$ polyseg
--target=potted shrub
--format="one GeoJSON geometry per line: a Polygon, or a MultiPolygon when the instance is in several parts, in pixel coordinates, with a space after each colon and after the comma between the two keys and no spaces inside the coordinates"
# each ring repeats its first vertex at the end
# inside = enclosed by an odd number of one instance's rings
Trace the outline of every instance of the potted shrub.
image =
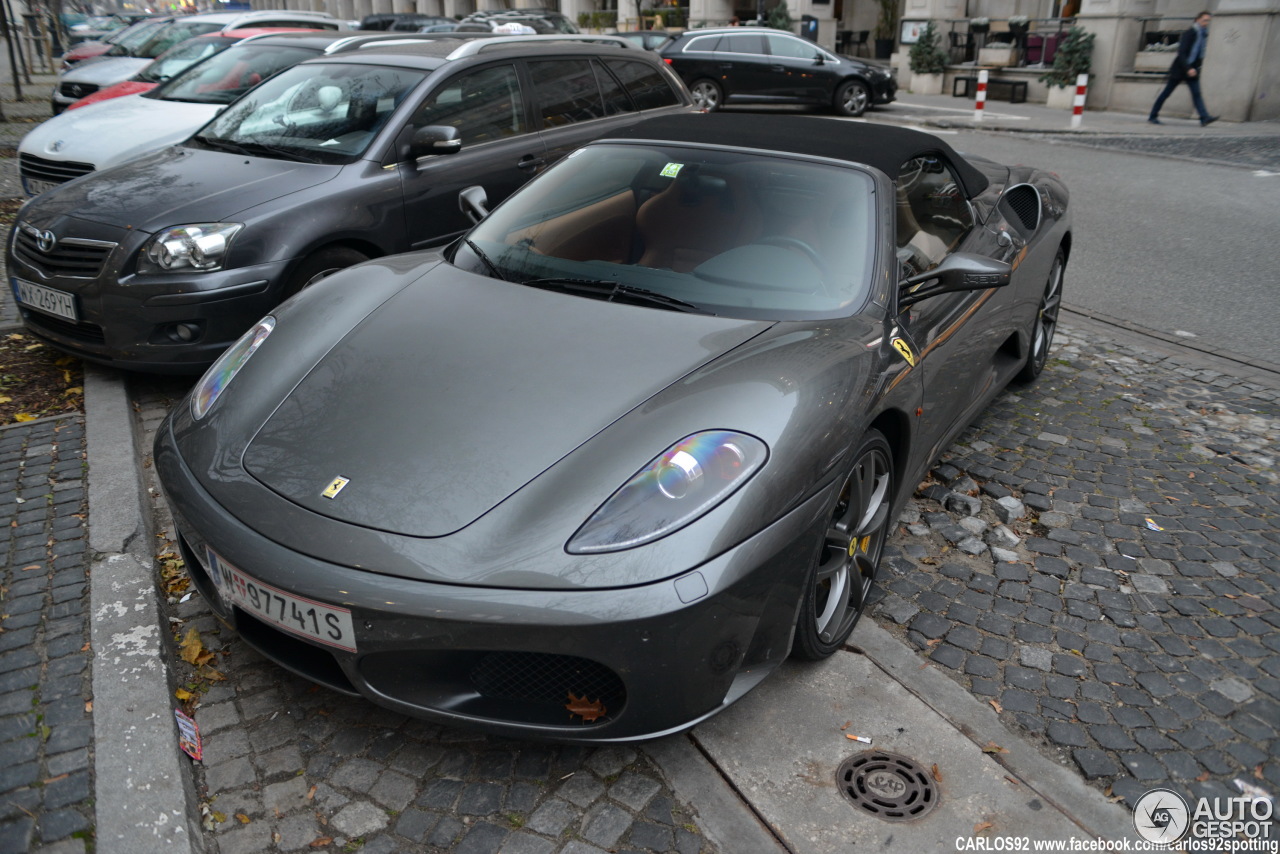
{"type": "Polygon", "coordinates": [[[1134,72],[1157,72],[1163,74],[1168,72],[1173,58],[1176,54],[1178,45],[1174,44],[1155,43],[1147,46],[1135,55],[1134,72]]]}
{"type": "Polygon", "coordinates": [[[969,28],[971,33],[978,34],[984,34],[990,31],[990,20],[986,17],[976,17],[969,20],[969,28]]]}
{"type": "Polygon", "coordinates": [[[1078,26],[1072,26],[1057,49],[1052,67],[1038,79],[1049,85],[1047,105],[1054,108],[1069,107],[1073,105],[1077,78],[1079,74],[1086,74],[1090,71],[1095,34],[1087,31],[1078,26]]]}
{"type": "Polygon", "coordinates": [[[948,54],[940,47],[940,36],[934,22],[930,19],[921,32],[918,40],[909,50],[909,66],[912,73],[910,88],[914,94],[936,95],[942,92],[944,75],[948,60],[948,54]]]}
{"type": "Polygon", "coordinates": [[[898,0],[878,0],[879,10],[879,18],[874,32],[875,44],[875,57],[879,59],[889,59],[892,54],[896,39],[896,29],[898,21],[898,0]]]}
{"type": "Polygon", "coordinates": [[[1029,31],[1029,20],[1028,16],[1022,15],[1013,15],[1008,20],[1009,29],[1015,36],[1024,35],[1029,31]]]}

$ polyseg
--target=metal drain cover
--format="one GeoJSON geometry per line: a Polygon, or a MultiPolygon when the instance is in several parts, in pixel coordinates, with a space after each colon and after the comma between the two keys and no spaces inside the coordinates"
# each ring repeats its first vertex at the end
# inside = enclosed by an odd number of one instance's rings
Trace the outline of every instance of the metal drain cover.
{"type": "Polygon", "coordinates": [[[838,789],[858,810],[891,822],[913,821],[926,815],[938,804],[939,792],[929,772],[907,757],[883,751],[867,751],[849,758],[838,767],[836,774],[838,789]]]}

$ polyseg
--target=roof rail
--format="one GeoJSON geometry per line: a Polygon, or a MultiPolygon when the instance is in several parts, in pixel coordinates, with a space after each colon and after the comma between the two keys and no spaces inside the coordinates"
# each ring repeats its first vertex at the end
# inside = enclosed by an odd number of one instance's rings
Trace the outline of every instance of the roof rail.
{"type": "Polygon", "coordinates": [[[451,32],[437,33],[420,33],[373,31],[349,36],[335,41],[323,51],[327,55],[370,46],[391,46],[451,38],[462,39],[487,35],[482,33],[472,34],[460,34],[451,32]]]}
{"type": "Polygon", "coordinates": [[[541,35],[524,35],[502,36],[471,41],[459,47],[449,54],[447,60],[454,60],[475,55],[490,47],[534,42],[539,43],[550,43],[569,42],[605,44],[632,50],[640,49],[630,41],[619,36],[582,34],[545,34],[541,35]]]}

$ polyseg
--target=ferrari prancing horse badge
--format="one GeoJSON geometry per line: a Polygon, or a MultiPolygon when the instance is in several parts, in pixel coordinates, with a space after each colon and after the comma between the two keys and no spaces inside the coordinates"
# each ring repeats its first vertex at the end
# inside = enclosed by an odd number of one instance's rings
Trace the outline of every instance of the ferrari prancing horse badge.
{"type": "Polygon", "coordinates": [[[324,498],[334,499],[350,481],[344,477],[338,476],[325,488],[321,494],[324,498]]]}

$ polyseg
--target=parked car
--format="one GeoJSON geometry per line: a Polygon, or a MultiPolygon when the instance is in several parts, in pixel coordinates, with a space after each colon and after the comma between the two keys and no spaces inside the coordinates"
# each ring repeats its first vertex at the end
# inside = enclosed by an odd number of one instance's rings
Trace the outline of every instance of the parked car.
{"type": "Polygon", "coordinates": [[[119,12],[111,15],[93,16],[67,28],[67,43],[73,46],[82,42],[101,40],[114,33],[142,20],[163,15],[163,13],[145,12],[119,12]]]}
{"type": "Polygon", "coordinates": [[[1009,380],[1039,375],[1053,339],[1071,236],[1067,191],[1050,173],[961,157],[938,137],[904,129],[806,116],[694,115],[655,118],[583,148],[511,197],[442,254],[418,253],[371,262],[333,276],[260,320],[204,377],[157,431],[155,461],[194,587],[252,648],[307,679],[403,713],[507,736],[586,742],[633,741],[675,733],[716,714],[751,690],[789,655],[820,660],[841,647],[865,609],[885,544],[904,503],[937,455],[1009,380]]]}
{"type": "Polygon", "coordinates": [[[277,11],[214,13],[175,18],[151,31],[145,40],[137,44],[115,44],[99,61],[82,63],[62,74],[52,93],[51,106],[55,115],[77,100],[102,88],[128,79],[170,48],[193,37],[248,27],[279,29],[341,30],[346,28],[344,23],[324,13],[277,11]]]}
{"type": "Polygon", "coordinates": [[[517,9],[483,10],[471,13],[460,19],[463,24],[479,23],[497,25],[508,23],[517,23],[530,26],[540,34],[551,34],[555,33],[574,34],[579,32],[578,28],[563,14],[555,10],[544,8],[521,8],[517,9]]]}
{"type": "Polygon", "coordinates": [[[63,73],[84,62],[104,56],[117,47],[123,51],[119,56],[128,55],[127,51],[144,43],[165,25],[173,20],[173,16],[158,16],[145,19],[113,33],[101,40],[81,42],[65,52],[60,59],[59,73],[63,73]]]}
{"type": "MultiPolygon", "coordinates": [[[[199,371],[274,305],[325,275],[362,260],[447,242],[471,224],[458,205],[461,190],[480,183],[496,201],[584,142],[647,114],[694,110],[682,83],[656,57],[618,40],[599,45],[600,37],[431,38],[376,34],[362,50],[348,50],[286,69],[222,111],[190,139],[119,166],[48,190],[24,208],[10,247],[10,275],[18,280],[23,320],[35,336],[89,359],[142,371],[199,371]]],[[[275,36],[230,48],[175,80],[193,98],[201,80],[214,80],[234,53],[270,41],[315,39],[307,36],[275,36]]],[[[221,89],[199,105],[212,118],[221,89]]],[[[108,102],[68,113],[66,119],[111,106],[108,102]]],[[[114,101],[145,103],[144,95],[114,101]]]]}
{"type": "Polygon", "coordinates": [[[890,69],[831,52],[788,32],[759,28],[726,27],[682,31],[658,49],[660,54],[685,81],[699,106],[711,112],[730,102],[801,103],[829,106],[843,116],[858,116],[874,105],[895,101],[897,85],[890,69]]]}
{"type": "Polygon", "coordinates": [[[385,34],[356,35],[351,33],[328,32],[312,34],[280,34],[237,44],[145,93],[113,99],[59,115],[30,131],[19,144],[19,172],[25,192],[32,196],[68,180],[121,163],[155,149],[182,141],[238,96],[280,70],[323,53],[352,49],[370,41],[390,38],[385,34]]]}
{"type": "Polygon", "coordinates": [[[291,28],[245,28],[223,33],[213,33],[186,40],[168,50],[128,79],[93,91],[91,86],[86,86],[80,81],[99,66],[95,64],[69,73],[64,77],[59,92],[70,97],[88,88],[91,92],[65,107],[69,110],[116,98],[149,91],[161,83],[176,76],[190,67],[244,40],[289,32],[320,32],[316,30],[291,28]]]}
{"type": "Polygon", "coordinates": [[[443,16],[414,13],[385,13],[366,15],[359,23],[359,30],[366,30],[405,32],[422,32],[424,27],[433,25],[453,23],[453,19],[443,16]]]}
{"type": "Polygon", "coordinates": [[[614,34],[627,39],[647,50],[657,50],[672,38],[673,34],[663,30],[642,30],[640,31],[620,31],[614,34]]]}

